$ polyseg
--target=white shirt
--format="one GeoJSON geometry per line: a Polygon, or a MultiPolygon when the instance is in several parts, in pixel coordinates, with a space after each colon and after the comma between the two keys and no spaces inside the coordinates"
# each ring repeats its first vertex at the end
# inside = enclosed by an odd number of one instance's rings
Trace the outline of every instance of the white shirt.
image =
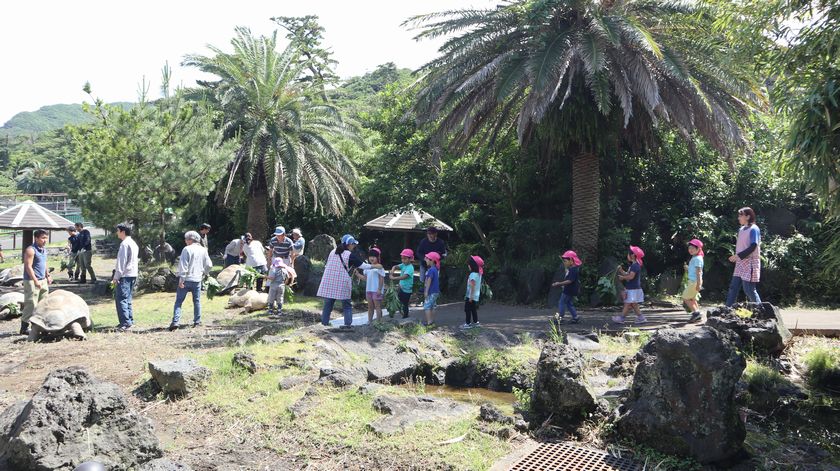
{"type": "Polygon", "coordinates": [[[130,236],[126,236],[119,246],[115,270],[114,279],[119,280],[124,277],[137,277],[139,272],[138,268],[138,259],[139,249],[137,245],[130,236]]]}
{"type": "Polygon", "coordinates": [[[225,255],[230,256],[239,257],[242,250],[242,247],[244,243],[241,239],[238,238],[233,240],[226,246],[225,251],[225,255]]]}
{"type": "Polygon", "coordinates": [[[380,276],[385,276],[386,274],[385,270],[381,268],[377,269],[369,268],[371,269],[365,269],[364,273],[366,277],[366,292],[381,292],[380,276]]]}
{"type": "Polygon", "coordinates": [[[267,266],[267,261],[265,255],[265,250],[260,241],[252,240],[250,243],[243,246],[243,251],[246,257],[246,266],[251,267],[267,266]]]}

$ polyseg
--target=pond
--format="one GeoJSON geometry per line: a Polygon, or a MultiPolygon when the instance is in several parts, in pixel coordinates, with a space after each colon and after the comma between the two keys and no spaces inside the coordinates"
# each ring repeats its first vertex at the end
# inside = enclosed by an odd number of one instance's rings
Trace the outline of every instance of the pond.
{"type": "MultiPolygon", "coordinates": [[[[444,385],[443,386],[429,385],[423,385],[425,395],[442,398],[479,405],[485,403],[490,403],[506,412],[512,412],[512,406],[516,399],[512,393],[494,391],[483,388],[462,388],[444,385]]],[[[411,385],[407,385],[403,386],[416,392],[417,388],[411,385]]]]}

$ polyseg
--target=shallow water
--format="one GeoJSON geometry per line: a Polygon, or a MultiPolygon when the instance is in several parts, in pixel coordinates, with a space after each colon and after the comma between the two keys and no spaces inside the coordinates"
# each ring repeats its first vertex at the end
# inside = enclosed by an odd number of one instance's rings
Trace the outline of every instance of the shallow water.
{"type": "MultiPolygon", "coordinates": [[[[425,395],[450,399],[462,402],[466,402],[475,404],[490,403],[497,406],[503,406],[510,407],[516,399],[512,393],[494,391],[483,388],[460,388],[446,385],[442,386],[428,385],[424,385],[425,395]]],[[[416,391],[416,387],[406,386],[414,391],[416,391]]]]}

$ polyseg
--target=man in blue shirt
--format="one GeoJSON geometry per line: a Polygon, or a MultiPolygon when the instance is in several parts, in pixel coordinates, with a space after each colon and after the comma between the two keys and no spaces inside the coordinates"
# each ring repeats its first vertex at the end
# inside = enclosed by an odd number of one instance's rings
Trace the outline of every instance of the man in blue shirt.
{"type": "Polygon", "coordinates": [[[49,236],[45,230],[38,229],[34,231],[33,244],[25,249],[23,257],[24,272],[23,276],[24,298],[24,306],[22,314],[20,334],[26,336],[29,332],[29,321],[32,316],[36,306],[49,293],[49,285],[52,281],[47,266],[47,259],[46,244],[49,236]]]}
{"type": "Polygon", "coordinates": [[[291,265],[291,255],[293,244],[291,240],[286,235],[285,227],[277,226],[274,232],[274,236],[269,243],[269,247],[266,254],[268,265],[270,266],[274,258],[281,258],[287,265],[291,265]]]}
{"type": "Polygon", "coordinates": [[[88,229],[85,229],[83,224],[78,221],[75,225],[78,234],[79,254],[77,258],[80,271],[80,277],[79,282],[85,285],[87,273],[90,273],[91,279],[91,283],[95,284],[96,280],[95,274],[91,264],[92,262],[92,250],[91,235],[88,229]]]}
{"type": "Polygon", "coordinates": [[[428,253],[435,252],[439,254],[442,259],[447,257],[447,249],[445,241],[438,237],[438,229],[434,227],[429,227],[427,230],[427,236],[421,240],[415,252],[415,255],[420,264],[420,277],[421,281],[425,281],[425,274],[427,267],[425,263],[425,257],[428,253]]]}

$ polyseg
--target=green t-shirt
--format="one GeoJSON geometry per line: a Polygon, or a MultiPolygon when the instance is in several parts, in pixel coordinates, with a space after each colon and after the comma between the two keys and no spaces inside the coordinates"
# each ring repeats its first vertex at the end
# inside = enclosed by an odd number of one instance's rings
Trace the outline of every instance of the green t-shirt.
{"type": "Polygon", "coordinates": [[[407,275],[409,278],[399,280],[399,284],[402,291],[406,293],[410,293],[413,291],[414,279],[414,265],[410,264],[399,264],[400,271],[400,275],[403,276],[407,275]]]}

